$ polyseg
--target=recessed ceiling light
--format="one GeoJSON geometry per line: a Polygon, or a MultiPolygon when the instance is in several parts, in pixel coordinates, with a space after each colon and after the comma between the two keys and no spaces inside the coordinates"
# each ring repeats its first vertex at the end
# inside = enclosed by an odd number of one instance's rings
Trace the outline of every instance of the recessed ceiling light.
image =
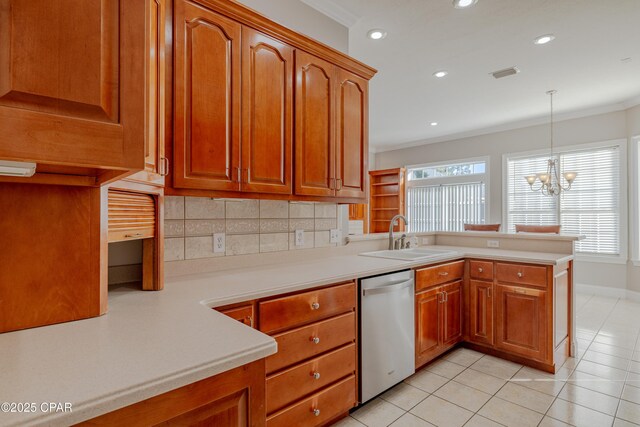
{"type": "Polygon", "coordinates": [[[375,40],[379,40],[385,38],[387,34],[387,32],[381,29],[373,29],[369,31],[368,30],[367,36],[371,39],[375,40]]]}
{"type": "Polygon", "coordinates": [[[453,3],[454,7],[460,9],[466,8],[472,6],[477,3],[478,0],[454,0],[453,3]]]}
{"type": "Polygon", "coordinates": [[[430,126],[437,126],[438,124],[438,122],[432,122],[431,121],[430,126]]]}
{"type": "Polygon", "coordinates": [[[438,71],[434,73],[433,72],[433,76],[437,77],[438,78],[442,78],[449,74],[448,73],[448,72],[444,70],[440,70],[442,71],[438,71]]]}
{"type": "Polygon", "coordinates": [[[555,39],[555,36],[552,34],[547,34],[535,38],[534,40],[534,44],[539,45],[547,44],[548,43],[555,39]]]}

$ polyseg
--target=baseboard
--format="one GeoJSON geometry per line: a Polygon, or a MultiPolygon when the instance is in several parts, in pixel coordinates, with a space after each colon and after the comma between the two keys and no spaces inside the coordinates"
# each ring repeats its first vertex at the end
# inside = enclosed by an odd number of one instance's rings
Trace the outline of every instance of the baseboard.
{"type": "Polygon", "coordinates": [[[616,298],[627,299],[640,302],[640,292],[633,291],[621,288],[616,288],[601,286],[582,284],[576,284],[576,291],[577,293],[603,296],[612,298],[616,298]]]}

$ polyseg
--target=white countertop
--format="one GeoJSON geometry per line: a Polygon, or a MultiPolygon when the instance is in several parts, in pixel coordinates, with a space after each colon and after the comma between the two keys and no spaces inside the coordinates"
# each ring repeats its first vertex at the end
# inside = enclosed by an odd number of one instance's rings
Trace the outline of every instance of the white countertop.
{"type": "MultiPolygon", "coordinates": [[[[91,418],[270,355],[277,351],[274,339],[208,308],[429,264],[423,260],[412,262],[352,255],[342,255],[291,264],[281,264],[190,275],[168,279],[162,292],[146,292],[120,288],[109,293],[109,313],[101,317],[15,332],[0,334],[0,402],[35,402],[39,408],[42,402],[71,402],[73,411],[69,413],[0,413],[0,426],[27,425],[67,425],[91,418]]],[[[572,255],[476,248],[432,246],[437,249],[451,249],[457,252],[432,262],[469,257],[554,265],[572,259],[572,255]]]]}

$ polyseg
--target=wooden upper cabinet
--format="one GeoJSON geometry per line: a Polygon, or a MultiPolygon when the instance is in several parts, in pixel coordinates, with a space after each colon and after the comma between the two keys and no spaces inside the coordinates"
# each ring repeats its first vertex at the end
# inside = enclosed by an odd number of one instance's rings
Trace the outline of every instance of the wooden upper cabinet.
{"type": "Polygon", "coordinates": [[[241,24],[184,0],[177,0],[175,4],[174,27],[174,52],[175,56],[174,81],[174,186],[180,188],[239,191],[240,187],[239,179],[240,117],[240,105],[241,24]]]}
{"type": "Polygon", "coordinates": [[[335,196],[335,153],[336,149],[335,136],[335,124],[336,120],[335,107],[335,66],[326,61],[301,51],[296,51],[296,102],[295,112],[296,116],[295,167],[295,191],[297,195],[318,196],[335,196]]]}
{"type": "Polygon", "coordinates": [[[0,0],[0,130],[0,159],[31,161],[69,171],[68,167],[81,167],[79,174],[89,174],[88,169],[101,173],[110,169],[144,169],[145,111],[145,62],[146,18],[149,1],[104,0],[100,1],[74,0],[0,0]]]}
{"type": "Polygon", "coordinates": [[[247,27],[242,27],[242,134],[241,185],[242,191],[269,193],[292,194],[292,113],[293,91],[293,48],[261,33],[247,27]]]}
{"type": "Polygon", "coordinates": [[[366,198],[368,151],[367,123],[368,107],[368,81],[340,68],[337,69],[338,83],[337,106],[336,167],[336,196],[343,197],[366,198]]]}

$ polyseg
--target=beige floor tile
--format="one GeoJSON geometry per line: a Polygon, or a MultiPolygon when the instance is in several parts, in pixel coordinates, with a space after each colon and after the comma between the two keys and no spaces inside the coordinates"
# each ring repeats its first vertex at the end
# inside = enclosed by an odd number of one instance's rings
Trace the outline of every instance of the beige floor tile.
{"type": "Polygon", "coordinates": [[[640,405],[633,403],[627,401],[621,400],[616,415],[616,417],[633,423],[640,424],[640,405]]]}
{"type": "Polygon", "coordinates": [[[432,395],[424,400],[409,412],[439,427],[461,427],[473,416],[473,412],[467,410],[432,395]]]}
{"type": "Polygon", "coordinates": [[[575,371],[571,376],[568,383],[612,396],[618,398],[620,397],[624,384],[623,382],[619,382],[599,377],[579,371],[575,371]]]}
{"type": "Polygon", "coordinates": [[[451,381],[433,393],[437,396],[448,401],[471,411],[476,412],[492,397],[490,394],[475,389],[453,381],[451,381]]]}
{"type": "Polygon", "coordinates": [[[556,400],[548,411],[547,415],[553,418],[566,422],[566,423],[582,427],[600,427],[611,426],[613,422],[613,417],[593,410],[561,399],[556,399],[556,400]]]}
{"type": "Polygon", "coordinates": [[[465,367],[448,361],[443,359],[438,359],[424,368],[435,374],[451,379],[453,378],[466,369],[465,367]]]}
{"type": "Polygon", "coordinates": [[[557,379],[540,371],[523,367],[511,380],[511,382],[555,397],[562,389],[565,383],[565,381],[561,379],[557,379]]]}
{"type": "Polygon", "coordinates": [[[628,368],[629,371],[635,373],[640,373],[640,362],[635,361],[631,361],[628,368]]]}
{"type": "Polygon", "coordinates": [[[391,424],[391,427],[432,427],[433,425],[422,419],[410,413],[406,413],[397,420],[391,424]]]}
{"type": "Polygon", "coordinates": [[[445,355],[445,359],[449,361],[466,367],[470,366],[478,360],[483,357],[483,354],[472,350],[463,348],[459,348],[445,355]]]}
{"type": "Polygon", "coordinates": [[[569,357],[564,363],[562,366],[562,368],[573,370],[577,366],[580,361],[581,360],[574,357],[569,357]]]}
{"type": "Polygon", "coordinates": [[[493,395],[504,385],[506,381],[472,369],[467,369],[461,373],[461,374],[454,378],[456,382],[493,395]]]}
{"type": "Polygon", "coordinates": [[[490,419],[506,426],[520,427],[537,426],[542,419],[543,415],[531,410],[501,399],[497,397],[493,397],[478,413],[480,415],[490,419]]]}
{"type": "Polygon", "coordinates": [[[491,356],[485,356],[472,365],[471,366],[472,369],[503,379],[509,379],[522,368],[522,365],[517,364],[491,356]]]}
{"type": "Polygon", "coordinates": [[[609,415],[614,416],[618,405],[619,399],[591,390],[568,383],[557,397],[595,410],[609,415]]]}
{"type": "Polygon", "coordinates": [[[617,418],[616,417],[613,426],[614,427],[636,427],[639,425],[617,418]]]}
{"type": "Polygon", "coordinates": [[[538,427],[566,427],[564,426],[570,427],[570,424],[568,424],[550,417],[547,416],[546,415],[540,423],[538,427]]]}
{"type": "Polygon", "coordinates": [[[406,379],[405,382],[406,383],[429,393],[432,393],[443,385],[448,382],[448,379],[439,375],[434,374],[426,370],[423,370],[419,372],[406,379]]]}
{"type": "Polygon", "coordinates": [[[629,372],[626,379],[625,383],[632,385],[632,386],[640,388],[640,374],[629,372]]]}
{"type": "Polygon", "coordinates": [[[640,361],[640,351],[636,350],[633,354],[632,356],[632,360],[636,361],[640,361]]]}
{"type": "Polygon", "coordinates": [[[384,400],[393,404],[407,411],[412,408],[427,397],[430,394],[404,382],[397,385],[380,396],[384,400]]]}
{"type": "Polygon", "coordinates": [[[507,383],[496,395],[496,396],[515,404],[516,404],[543,414],[548,410],[554,400],[553,396],[534,390],[522,386],[515,383],[507,383]]]}
{"type": "Polygon", "coordinates": [[[465,424],[465,427],[501,427],[502,425],[491,420],[476,414],[465,424]]]}
{"type": "Polygon", "coordinates": [[[582,359],[589,361],[597,363],[619,369],[623,369],[626,370],[630,362],[629,359],[622,358],[592,351],[587,351],[582,359]]]}
{"type": "Polygon", "coordinates": [[[345,418],[333,424],[332,423],[332,427],[364,427],[364,424],[361,423],[355,419],[350,416],[349,416],[345,418]]]}
{"type": "Polygon", "coordinates": [[[634,349],[635,344],[637,339],[637,334],[624,334],[617,336],[613,336],[601,334],[598,334],[593,341],[596,342],[611,345],[618,347],[629,349],[634,349]]]}
{"type": "Polygon", "coordinates": [[[622,395],[622,399],[638,404],[640,404],[640,388],[631,386],[632,385],[626,384],[624,387],[622,395]]]}
{"type": "Polygon", "coordinates": [[[589,346],[588,350],[594,351],[619,357],[628,359],[632,357],[634,351],[627,349],[600,343],[594,342],[589,346]]]}
{"type": "Polygon", "coordinates": [[[618,381],[622,381],[626,378],[627,374],[626,370],[619,369],[586,360],[582,360],[578,365],[576,369],[578,371],[583,372],[603,378],[618,381]]]}
{"type": "Polygon", "coordinates": [[[399,418],[405,413],[405,411],[392,404],[385,401],[379,398],[376,398],[354,412],[350,415],[355,419],[369,427],[386,427],[399,418]]]}

